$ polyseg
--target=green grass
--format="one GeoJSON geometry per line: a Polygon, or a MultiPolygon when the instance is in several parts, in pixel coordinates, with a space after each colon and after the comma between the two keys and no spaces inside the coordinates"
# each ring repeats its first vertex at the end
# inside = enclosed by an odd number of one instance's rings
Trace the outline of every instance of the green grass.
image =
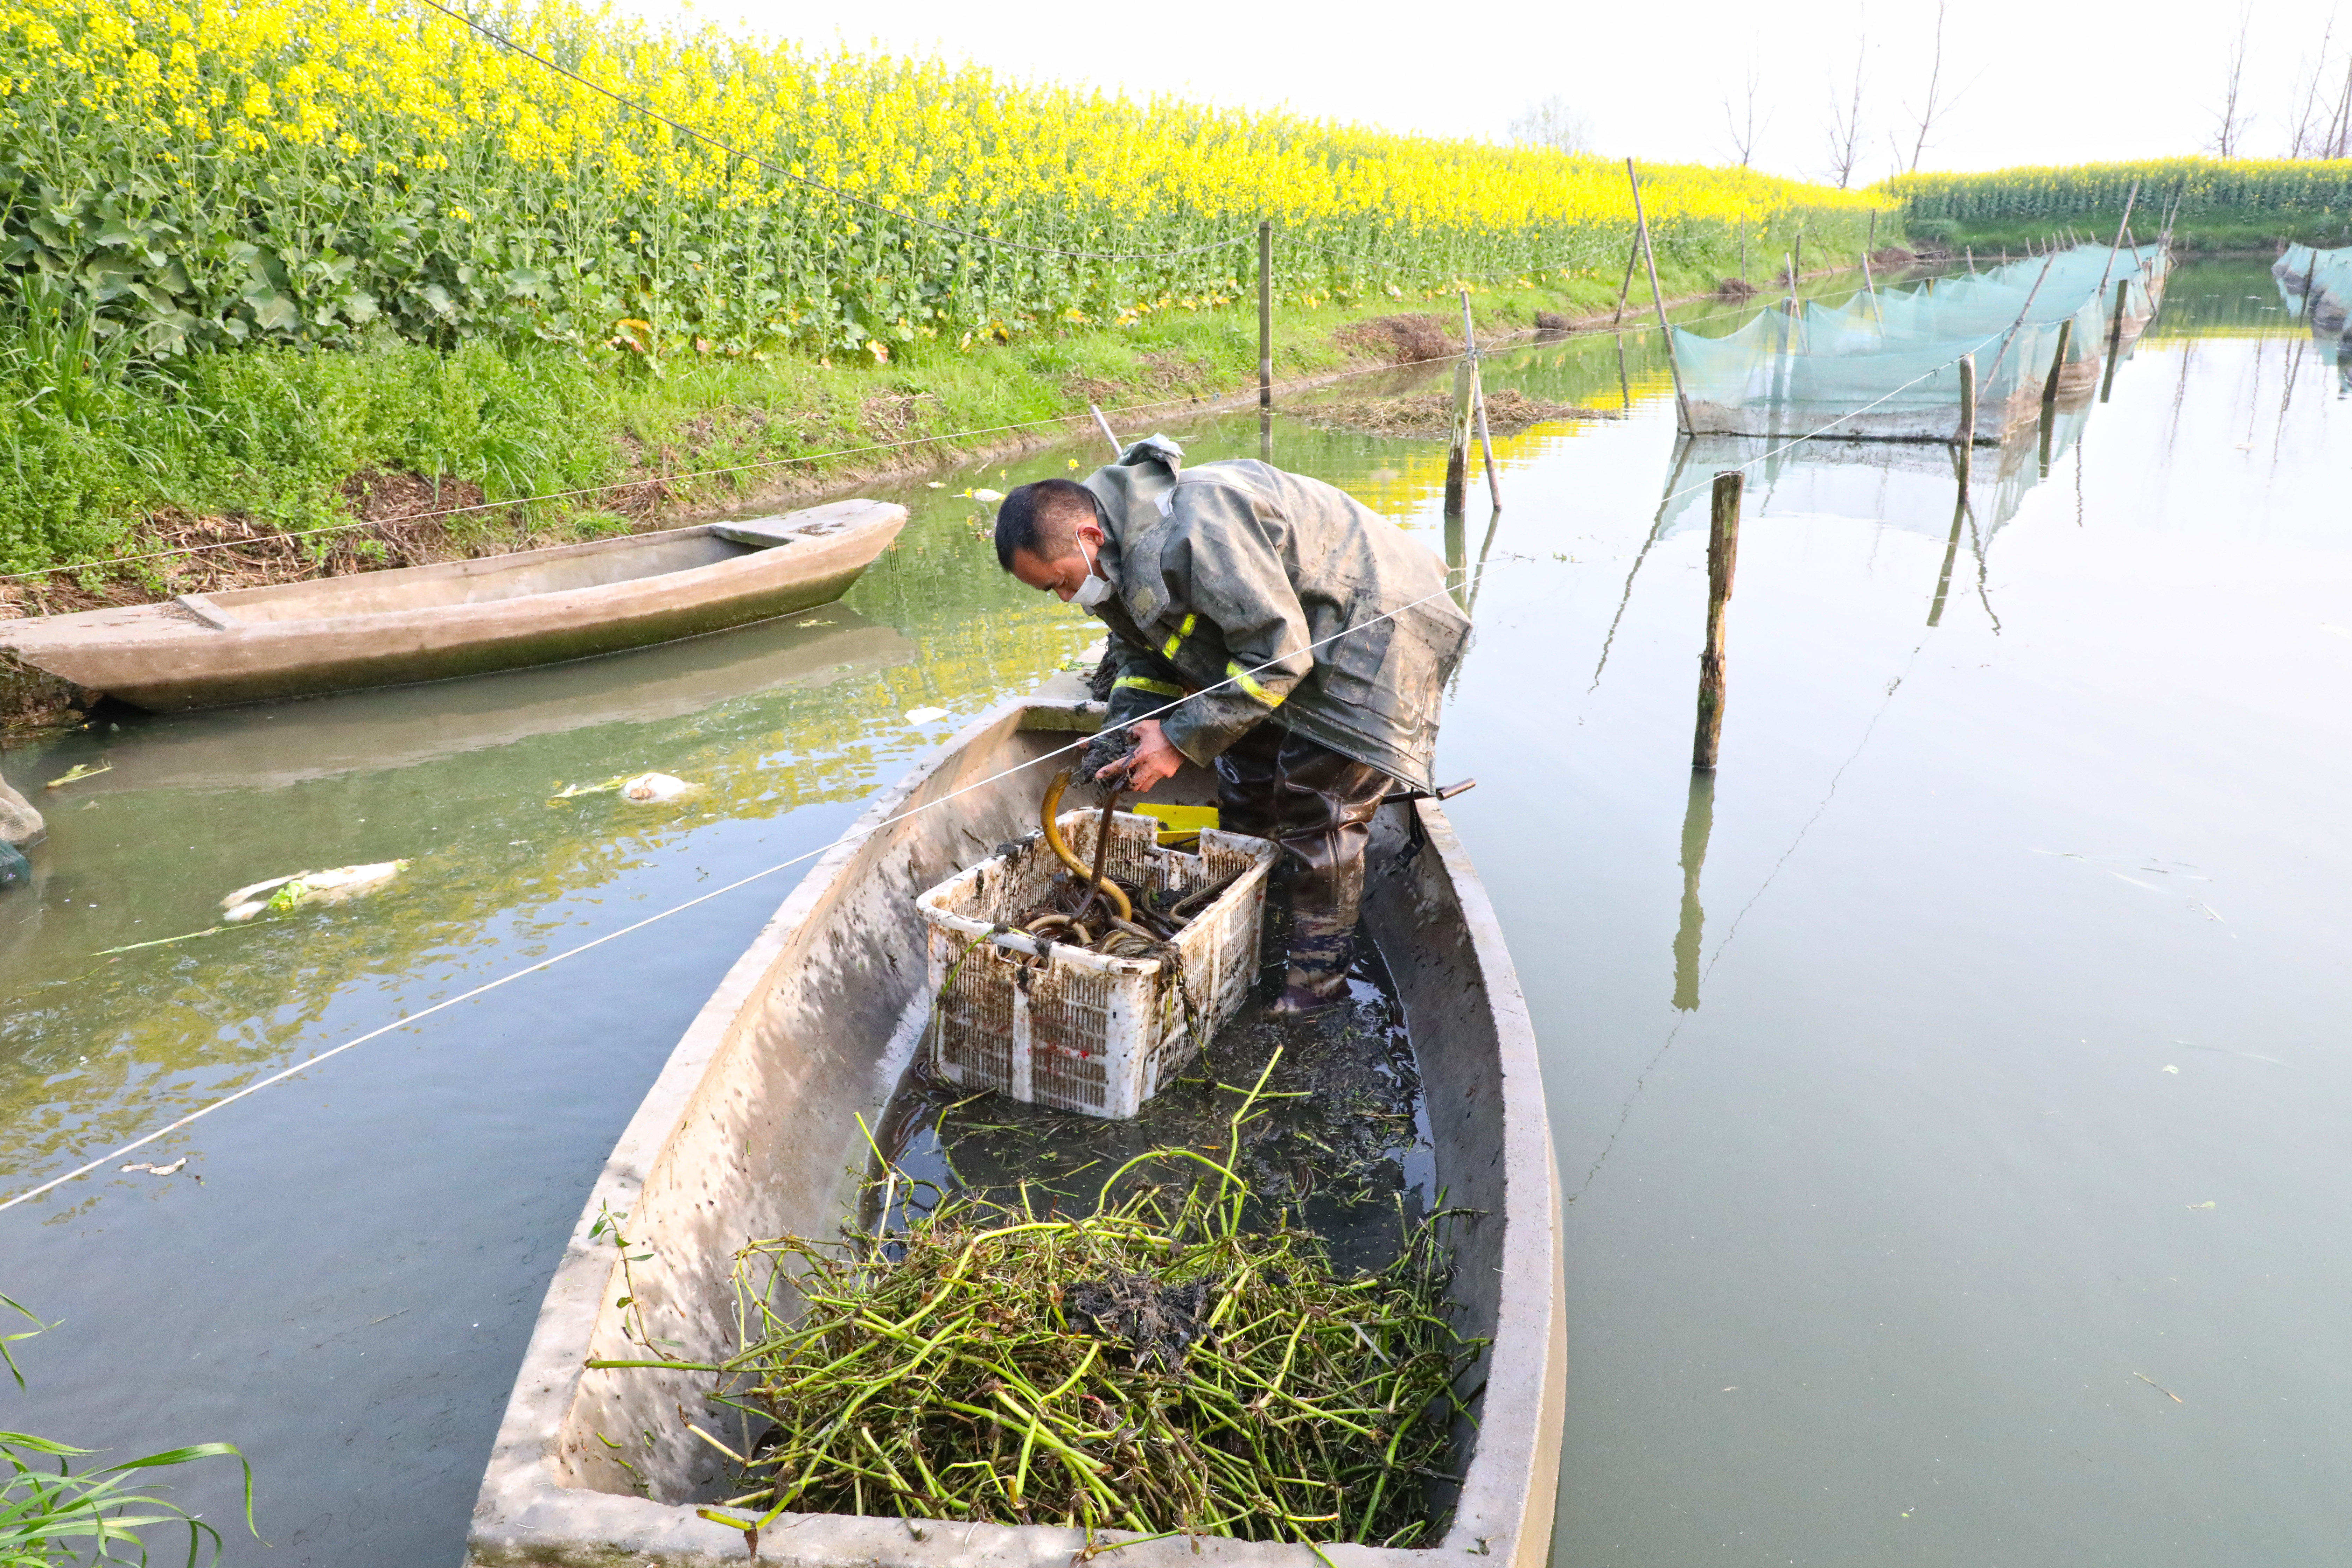
{"type": "MultiPolygon", "coordinates": [[[[2282,238],[2330,247],[2352,244],[2352,214],[2282,215],[2263,212],[2236,212],[2225,210],[2180,215],[2172,237],[2176,251],[2183,255],[2271,252],[2282,238]]],[[[2112,244],[2123,216],[2119,205],[2052,218],[1912,218],[1907,226],[1916,240],[1946,244],[1955,253],[1970,247],[1979,258],[2006,245],[2013,254],[2044,242],[2069,225],[2079,238],[2112,244]]],[[[2132,216],[2133,237],[2142,243],[2152,242],[2162,218],[2161,211],[2141,206],[2132,216]]]]}
{"type": "MultiPolygon", "coordinates": [[[[234,518],[290,531],[341,522],[354,514],[342,489],[354,475],[382,470],[478,485],[491,500],[578,489],[962,431],[980,431],[1144,402],[1213,398],[1253,384],[1257,354],[1255,316],[1246,306],[1202,312],[1161,311],[1126,327],[1087,327],[961,352],[944,339],[901,345],[888,364],[787,353],[736,359],[687,354],[651,364],[635,354],[476,340],[445,351],[385,338],[352,349],[252,348],[139,362],[43,300],[25,300],[0,362],[0,573],[89,562],[159,547],[197,520],[234,518]]],[[[719,507],[797,482],[803,490],[848,483],[860,474],[1005,443],[1007,436],[982,436],[898,455],[872,452],[667,485],[665,514],[719,507]]],[[[1315,376],[1351,363],[1334,333],[1352,321],[1407,310],[1458,320],[1458,303],[1446,295],[1277,310],[1274,353],[1276,380],[1315,376]]],[[[451,520],[459,543],[589,536],[644,521],[644,498],[607,490],[564,502],[451,520]]],[[[1573,314],[1612,306],[1622,272],[1614,268],[1522,286],[1514,279],[1473,294],[1481,329],[1528,326],[1538,310],[1573,314]]],[[[1736,256],[1703,252],[1661,262],[1669,295],[1700,292],[1738,268],[1736,256]]],[[[1809,252],[1809,268],[1852,260],[1809,252]]]]}

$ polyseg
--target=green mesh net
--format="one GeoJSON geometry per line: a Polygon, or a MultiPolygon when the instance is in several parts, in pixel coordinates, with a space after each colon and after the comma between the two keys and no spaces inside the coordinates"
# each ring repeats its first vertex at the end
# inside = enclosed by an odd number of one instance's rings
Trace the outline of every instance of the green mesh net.
{"type": "Polygon", "coordinates": [[[2097,362],[2106,351],[2117,309],[2129,331],[2146,323],[2160,291],[2164,262],[2158,247],[2088,247],[1888,289],[1867,289],[1838,305],[1787,300],[1719,337],[1676,328],[1673,334],[1692,431],[1698,434],[1948,441],[1958,437],[1962,355],[1974,355],[1979,417],[1973,438],[2000,440],[2032,421],[2063,340],[2069,367],[2097,362]]]}

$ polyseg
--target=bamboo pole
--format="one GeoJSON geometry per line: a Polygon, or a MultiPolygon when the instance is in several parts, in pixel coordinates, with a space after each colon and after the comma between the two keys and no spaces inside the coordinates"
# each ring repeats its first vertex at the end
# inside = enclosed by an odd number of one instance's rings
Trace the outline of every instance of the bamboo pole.
{"type": "Polygon", "coordinates": [[[1638,232],[1629,244],[1629,254],[1612,326],[1622,326],[1623,310],[1630,295],[1630,287],[1640,258],[1640,239],[1638,232]]]}
{"type": "Polygon", "coordinates": [[[1717,474],[1712,491],[1708,553],[1709,589],[1706,646],[1702,656],[1693,763],[1694,769],[1710,771],[1717,767],[1726,693],[1725,643],[1727,605],[1732,591],[1744,476],[1737,469],[1717,474]]]}
{"type": "Polygon", "coordinates": [[[1111,447],[1114,463],[1120,457],[1122,449],[1109,422],[1097,405],[1089,403],[1089,410],[1111,447]]]}
{"type": "Polygon", "coordinates": [[[1261,407],[1271,407],[1271,295],[1272,238],[1270,219],[1262,219],[1258,232],[1259,404],[1261,407]]]}
{"type": "Polygon", "coordinates": [[[2117,229],[2115,246],[2110,247],[2110,254],[2105,266],[2099,284],[2094,297],[2103,297],[2113,268],[2115,250],[2122,246],[2128,228],[2128,222],[2141,183],[2136,178],[2129,191],[2117,229]]]}
{"type": "Polygon", "coordinates": [[[2054,264],[2054,254],[2045,264],[2021,309],[2020,316],[2006,335],[1993,363],[1985,378],[1985,385],[1990,389],[1998,373],[2008,349],[2024,325],[2039,289],[2054,264]]]}
{"type": "Polygon", "coordinates": [[[1465,334],[1465,356],[1471,368],[1472,401],[1492,506],[1498,510],[1502,504],[1497,473],[1484,402],[1480,362],[1468,292],[1465,288],[1460,294],[1465,334]]]}
{"type": "Polygon", "coordinates": [[[1662,289],[1655,267],[1654,253],[1642,202],[1638,178],[1633,159],[1629,157],[1626,162],[1637,218],[1637,231],[1653,290],[1655,310],[1665,346],[1675,393],[1679,428],[1687,433],[1691,427],[1689,408],[1670,327],[1664,311],[1662,289]]]}

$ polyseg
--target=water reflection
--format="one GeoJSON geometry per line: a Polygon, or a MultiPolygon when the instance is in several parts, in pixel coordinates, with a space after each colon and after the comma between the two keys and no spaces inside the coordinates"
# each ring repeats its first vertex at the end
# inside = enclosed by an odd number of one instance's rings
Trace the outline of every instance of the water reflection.
{"type": "MultiPolygon", "coordinates": [[[[2348,1378],[2331,1315],[2351,1289],[2330,1252],[2296,1244],[2350,1200],[2337,1132],[2352,1094],[2323,1047],[2344,1014],[2337,737],[2311,722],[2343,645],[2340,451],[2318,342],[2277,311],[2264,267],[2184,267],[2085,451],[2087,409],[2065,409],[2049,434],[2071,497],[2043,488],[2040,444],[1979,452],[1963,498],[1947,450],[1807,444],[1750,469],[1737,632],[1743,653],[1735,789],[1688,771],[1691,658],[1704,593],[1705,475],[1759,453],[1676,442],[1655,333],[1591,334],[1488,354],[1487,385],[1632,416],[1538,426],[1496,444],[1514,497],[1509,517],[1443,517],[1444,448],[1240,414],[1171,424],[1193,461],[1261,456],[1344,486],[1456,567],[1477,631],[1448,704],[1442,771],[1486,781],[1450,810],[1505,923],[1538,1033],[1563,1169],[1588,1175],[1570,1213],[1571,1394],[1559,1561],[1700,1562],[1742,1530],[1852,1561],[1981,1561],[2026,1538],[2082,1562],[2322,1561],[2339,1536],[2325,1457],[2348,1378]],[[2212,916],[2149,895],[2141,858],[2116,877],[2030,849],[2162,851],[2238,879],[2212,916]],[[2197,1400],[2193,1443],[2158,1436],[2110,1389],[2137,1365],[2197,1400]],[[2208,1073],[2173,1040],[2235,1040],[2297,1064],[2277,1090],[2208,1073]],[[1926,1476],[1957,1496],[1931,1547],[1906,1514],[1926,1476]],[[2015,629],[1998,642],[1965,605],[1969,577],[2015,629]],[[2069,1446],[2097,1454],[2106,1488],[2083,1492],[2069,1446]],[[2183,1543],[2181,1498],[2212,1525],[2183,1543]]],[[[10,756],[35,781],[108,760],[115,772],[57,792],[33,886],[0,904],[0,1164],[20,1185],[332,1042],[822,843],[949,726],[910,726],[912,708],[967,715],[1075,658],[1096,626],[996,572],[981,505],[961,496],[1101,460],[1095,432],[1069,446],[878,488],[916,515],[845,605],[696,645],[353,700],[135,722],[10,756]],[[371,900],[108,963],[99,950],[207,925],[226,890],[270,873],[396,856],[414,870],[371,900]],[[556,791],[651,765],[700,786],[668,812],[556,791]]],[[[367,1565],[454,1560],[513,1367],[585,1187],[691,1015],[782,896],[780,879],[367,1047],[154,1151],[195,1160],[173,1184],[116,1175],[5,1217],[5,1289],[73,1326],[44,1340],[19,1424],[112,1447],[233,1436],[256,1457],[265,1531],[297,1560],[367,1565]]]]}
{"type": "Polygon", "coordinates": [[[1700,967],[1705,916],[1698,891],[1713,826],[1717,773],[1712,769],[1693,769],[1680,842],[1680,867],[1683,874],[1679,921],[1673,946],[1675,982],[1673,1005],[1677,1010],[1696,1011],[1700,1004],[1700,967]]]}

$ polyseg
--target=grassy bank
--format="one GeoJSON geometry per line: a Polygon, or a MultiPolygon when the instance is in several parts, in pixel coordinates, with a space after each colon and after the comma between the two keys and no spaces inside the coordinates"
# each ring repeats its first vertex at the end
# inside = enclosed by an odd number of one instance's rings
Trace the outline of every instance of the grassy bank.
{"type": "MultiPolygon", "coordinates": [[[[1214,396],[1252,374],[1257,232],[1269,226],[1284,374],[1328,371],[1350,355],[1334,330],[1353,318],[1416,309],[1463,278],[1498,280],[1492,310],[1574,310],[1615,289],[1635,216],[1623,167],[1601,158],[1005,79],[931,60],[810,49],[718,30],[659,31],[562,0],[519,0],[479,26],[404,0],[21,0],[0,18],[0,573],[116,555],[242,528],[257,535],[240,570],[278,574],[304,565],[276,535],[363,514],[386,526],[310,567],[363,565],[429,545],[399,521],[455,503],[625,485],[565,507],[478,519],[459,529],[596,531],[738,498],[749,481],[680,480],[678,473],[1054,416],[1098,402],[1214,396]]],[[[1642,168],[1648,220],[1674,288],[1709,286],[1747,246],[1760,272],[1799,242],[1814,259],[1858,247],[1892,199],[1728,168],[1659,163],[1642,168]]]]}
{"type": "Polygon", "coordinates": [[[2283,238],[2329,247],[2352,243],[2352,161],[2275,161],[2185,158],[2119,163],[2017,168],[1974,174],[1900,175],[1881,188],[1903,201],[1906,226],[1914,238],[1979,252],[2039,244],[2069,225],[2083,237],[2112,242],[2133,186],[2139,188],[2131,221],[2137,238],[2151,239],[2172,212],[2174,246],[2187,253],[2242,252],[2272,248],[2283,238]]]}
{"type": "MultiPolygon", "coordinates": [[[[1256,317],[1240,306],[1046,332],[974,351],[923,340],[880,365],[867,356],[687,354],[657,361],[549,344],[472,341],[447,351],[382,338],[348,349],[282,347],[191,353],[163,363],[117,363],[89,332],[36,334],[1,381],[0,526],[13,571],[233,538],[252,541],[239,549],[0,586],[17,608],[70,608],[226,584],[498,550],[627,530],[746,502],[801,500],[883,474],[1061,434],[1004,427],[1151,402],[1181,408],[1249,388],[1255,380],[1256,317]],[[411,523],[415,513],[578,489],[592,493],[411,523]],[[786,464],[778,461],[954,432],[981,435],[786,464]],[[358,518],[375,525],[299,542],[278,536],[358,518]]],[[[1458,309],[1450,294],[1381,302],[1284,307],[1276,315],[1275,375],[1295,381],[1458,348],[1458,309]],[[1367,326],[1402,312],[1428,315],[1417,331],[1367,326]]],[[[1473,296],[1482,335],[1532,328],[1538,311],[1573,316],[1613,307],[1622,266],[1481,287],[1473,296]]],[[[1670,296],[1706,292],[1738,270],[1738,256],[1704,248],[1665,259],[1661,275],[1670,296]]],[[[1851,255],[1809,249],[1808,268],[1852,262],[1851,255]]],[[[1156,415],[1139,411],[1121,428],[1147,426],[1156,415]]]]}

